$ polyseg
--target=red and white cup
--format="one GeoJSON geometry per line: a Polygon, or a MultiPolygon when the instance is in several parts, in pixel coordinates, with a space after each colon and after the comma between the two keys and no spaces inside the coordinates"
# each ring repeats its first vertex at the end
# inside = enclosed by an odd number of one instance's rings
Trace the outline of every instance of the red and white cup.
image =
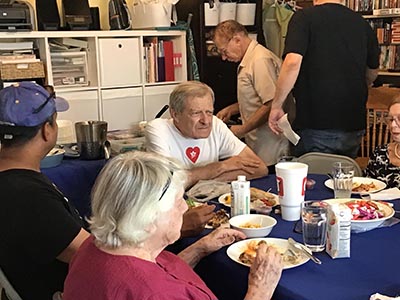
{"type": "Polygon", "coordinates": [[[275,165],[278,192],[281,209],[282,219],[289,221],[296,221],[300,219],[301,208],[301,204],[304,200],[307,179],[308,165],[303,163],[295,162],[281,162],[275,165]]]}

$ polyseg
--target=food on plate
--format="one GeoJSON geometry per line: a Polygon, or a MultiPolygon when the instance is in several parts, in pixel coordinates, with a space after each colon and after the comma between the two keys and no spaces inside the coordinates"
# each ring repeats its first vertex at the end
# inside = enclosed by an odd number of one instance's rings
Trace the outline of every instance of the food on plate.
{"type": "Polygon", "coordinates": [[[221,209],[217,211],[214,217],[207,222],[207,226],[208,225],[215,229],[216,228],[217,228],[224,224],[228,223],[229,219],[229,217],[227,213],[224,209],[221,209]]]}
{"type": "Polygon", "coordinates": [[[196,207],[196,203],[195,202],[192,198],[188,198],[187,200],[186,198],[186,202],[187,204],[189,209],[196,207]]]}
{"type": "MultiPolygon", "coordinates": [[[[254,240],[247,243],[247,248],[240,254],[239,259],[242,263],[250,265],[253,263],[256,256],[256,252],[260,244],[267,244],[267,242],[263,240],[259,241],[254,240]]],[[[284,262],[286,262],[290,264],[296,264],[299,262],[300,258],[297,254],[292,251],[278,247],[275,245],[268,245],[275,248],[282,256],[283,263],[284,262]]]]}
{"type": "Polygon", "coordinates": [[[352,192],[366,192],[371,191],[377,189],[376,185],[373,182],[369,183],[363,183],[353,182],[352,188],[352,192]]]}
{"type": "Polygon", "coordinates": [[[374,202],[373,201],[361,200],[353,200],[345,203],[352,211],[352,220],[368,220],[377,219],[385,217],[385,215],[383,211],[379,209],[378,205],[374,202]]]}
{"type": "Polygon", "coordinates": [[[230,205],[232,200],[231,194],[227,194],[224,198],[224,200],[225,204],[230,205]]]}
{"type": "Polygon", "coordinates": [[[246,223],[241,225],[239,225],[239,227],[244,228],[261,228],[261,225],[260,224],[248,223],[250,222],[246,223]]]}
{"type": "Polygon", "coordinates": [[[264,244],[268,244],[264,241],[262,240],[258,242],[256,241],[251,241],[247,244],[247,248],[240,254],[239,259],[243,263],[251,265],[253,262],[256,256],[256,252],[258,248],[259,245],[264,244]]]}
{"type": "Polygon", "coordinates": [[[261,201],[267,206],[272,206],[276,205],[275,195],[271,193],[261,190],[257,188],[251,187],[250,190],[250,201],[253,202],[257,201],[261,201]]]}

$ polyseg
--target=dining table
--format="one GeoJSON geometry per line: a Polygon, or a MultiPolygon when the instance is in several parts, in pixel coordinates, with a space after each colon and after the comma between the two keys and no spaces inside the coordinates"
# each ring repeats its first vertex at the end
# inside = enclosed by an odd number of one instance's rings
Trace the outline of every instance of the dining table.
{"type": "Polygon", "coordinates": [[[91,212],[90,205],[90,194],[95,181],[102,168],[106,164],[107,160],[103,159],[95,160],[85,160],[77,158],[64,158],[60,165],[54,167],[41,169],[41,172],[48,177],[67,198],[68,200],[72,202],[82,217],[89,217],[91,212]]]}
{"type": "MultiPolygon", "coordinates": [[[[392,296],[400,295],[400,267],[400,224],[394,224],[362,233],[351,233],[351,240],[350,257],[333,259],[324,251],[313,254],[323,262],[319,265],[310,261],[293,268],[283,270],[280,280],[273,296],[273,300],[368,300],[372,294],[377,293],[392,296]]],[[[220,300],[243,300],[247,289],[249,267],[240,264],[229,258],[226,252],[228,246],[211,254],[200,261],[195,270],[220,300]]],[[[286,221],[282,219],[278,209],[274,209],[270,215],[277,220],[277,224],[272,230],[268,237],[286,239],[290,237],[299,242],[303,242],[302,235],[295,228],[297,221],[286,221]]],[[[328,175],[309,174],[307,177],[316,181],[314,188],[305,192],[305,200],[322,200],[329,199],[334,197],[333,191],[325,186],[325,181],[329,179],[328,175]]],[[[250,182],[251,186],[276,193],[277,191],[275,175],[270,175],[250,182]]],[[[181,239],[169,248],[173,252],[177,252],[198,240],[200,237],[181,239]]],[[[400,199],[391,200],[395,210],[400,210],[400,199]]],[[[391,221],[394,223],[399,222],[397,212],[391,221]]],[[[223,208],[229,211],[229,208],[222,205],[217,205],[217,209],[223,208]]],[[[211,231],[207,228],[202,234],[203,236],[211,231]]],[[[219,199],[215,199],[211,202],[215,203],[219,199]]]]}

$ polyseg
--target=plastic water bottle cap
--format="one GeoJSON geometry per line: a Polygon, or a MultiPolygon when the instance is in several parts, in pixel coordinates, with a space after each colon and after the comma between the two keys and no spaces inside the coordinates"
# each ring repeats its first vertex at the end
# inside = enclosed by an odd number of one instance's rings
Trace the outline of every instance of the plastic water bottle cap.
{"type": "Polygon", "coordinates": [[[242,175],[239,175],[237,178],[238,181],[246,181],[246,176],[242,175]]]}

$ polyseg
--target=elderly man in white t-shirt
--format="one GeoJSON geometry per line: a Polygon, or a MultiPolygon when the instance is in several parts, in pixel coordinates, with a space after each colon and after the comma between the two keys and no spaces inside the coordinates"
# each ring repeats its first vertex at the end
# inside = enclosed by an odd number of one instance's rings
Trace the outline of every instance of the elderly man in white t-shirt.
{"type": "Polygon", "coordinates": [[[170,95],[170,113],[173,119],[155,119],[146,126],[147,150],[177,159],[190,170],[189,184],[194,184],[201,179],[213,179],[227,181],[235,180],[238,175],[246,175],[249,179],[261,177],[267,175],[267,169],[263,161],[247,146],[234,135],[223,122],[213,115],[214,94],[211,88],[203,83],[195,81],[188,81],[178,85],[170,95]]]}
{"type": "MultiPolygon", "coordinates": [[[[169,103],[172,119],[156,119],[148,123],[146,127],[147,151],[155,152],[178,160],[187,167],[189,176],[188,185],[190,186],[203,179],[212,179],[224,181],[230,181],[236,179],[238,175],[245,175],[249,179],[261,177],[268,174],[267,168],[263,161],[245,144],[236,137],[221,120],[213,116],[214,94],[211,88],[205,84],[197,81],[188,81],[178,85],[171,94],[169,103]]],[[[181,235],[193,235],[185,233],[188,227],[193,227],[191,232],[197,232],[211,217],[210,213],[215,209],[213,205],[206,205],[198,208],[189,210],[184,216],[184,222],[181,235]]]]}

